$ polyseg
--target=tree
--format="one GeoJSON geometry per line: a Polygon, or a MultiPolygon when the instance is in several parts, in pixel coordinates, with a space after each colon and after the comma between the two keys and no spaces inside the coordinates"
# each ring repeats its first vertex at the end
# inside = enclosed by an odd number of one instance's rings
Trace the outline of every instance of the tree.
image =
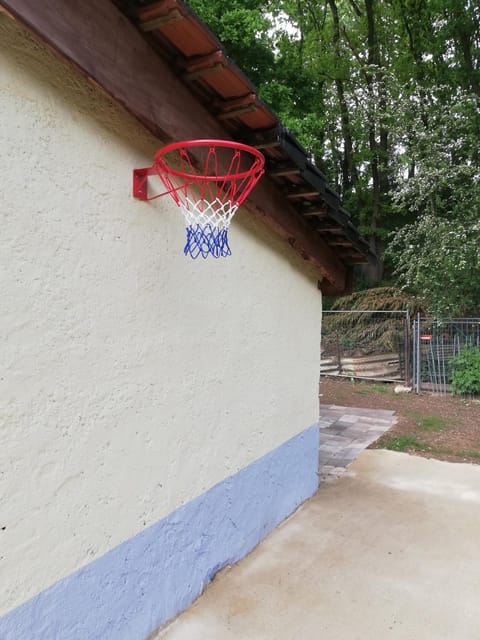
{"type": "Polygon", "coordinates": [[[227,3],[216,0],[189,0],[188,4],[193,8],[215,34],[219,37],[227,52],[248,75],[255,84],[260,86],[271,79],[275,68],[273,50],[269,31],[272,25],[270,19],[263,11],[264,3],[260,0],[231,0],[227,3]]]}
{"type": "Polygon", "coordinates": [[[463,221],[440,218],[431,214],[424,215],[414,223],[399,230],[393,239],[389,249],[397,268],[396,272],[399,282],[405,291],[413,292],[422,298],[428,310],[438,315],[462,317],[468,315],[478,315],[480,311],[480,233],[479,208],[475,214],[463,221]]]}
{"type": "MultiPolygon", "coordinates": [[[[309,151],[317,164],[340,193],[356,224],[379,256],[381,268],[384,249],[390,242],[391,233],[409,224],[408,233],[422,233],[422,215],[435,216],[441,220],[458,221],[460,232],[466,224],[466,213],[475,211],[480,157],[480,6],[472,0],[252,0],[191,0],[192,5],[225,45],[228,52],[257,84],[259,92],[309,151]]],[[[398,265],[398,252],[394,250],[386,255],[398,265]]],[[[369,276],[378,281],[384,275],[381,269],[369,276]]]]}

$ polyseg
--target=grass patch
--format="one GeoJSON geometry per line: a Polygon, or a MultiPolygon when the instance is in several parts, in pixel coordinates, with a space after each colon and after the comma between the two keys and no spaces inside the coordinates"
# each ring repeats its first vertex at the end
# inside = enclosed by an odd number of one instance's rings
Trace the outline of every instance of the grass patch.
{"type": "Polygon", "coordinates": [[[420,451],[426,451],[426,446],[415,438],[409,435],[402,435],[400,436],[388,436],[382,439],[379,443],[384,448],[390,450],[399,451],[403,452],[412,449],[420,451]]]}
{"type": "Polygon", "coordinates": [[[428,450],[435,454],[454,456],[458,458],[467,459],[480,460],[480,452],[475,450],[459,450],[454,448],[444,447],[433,447],[428,450]]]}
{"type": "Polygon", "coordinates": [[[423,416],[417,424],[417,428],[423,431],[443,431],[449,427],[449,423],[445,418],[437,416],[423,416]]]}
{"type": "Polygon", "coordinates": [[[387,385],[375,383],[360,383],[361,387],[354,390],[354,393],[362,395],[367,395],[371,392],[375,392],[386,393],[388,389],[387,385]]]}
{"type": "Polygon", "coordinates": [[[456,454],[454,455],[467,459],[471,459],[480,460],[480,452],[475,450],[462,450],[454,453],[456,454]]]}
{"type": "Polygon", "coordinates": [[[381,448],[401,452],[408,452],[416,451],[433,455],[451,456],[468,460],[480,461],[480,451],[472,450],[465,450],[447,447],[441,447],[431,446],[424,443],[409,435],[402,435],[400,436],[387,436],[379,439],[375,445],[375,448],[381,448]]]}
{"type": "Polygon", "coordinates": [[[387,386],[383,384],[372,383],[367,386],[373,391],[376,391],[381,393],[385,393],[389,390],[387,386]]]}

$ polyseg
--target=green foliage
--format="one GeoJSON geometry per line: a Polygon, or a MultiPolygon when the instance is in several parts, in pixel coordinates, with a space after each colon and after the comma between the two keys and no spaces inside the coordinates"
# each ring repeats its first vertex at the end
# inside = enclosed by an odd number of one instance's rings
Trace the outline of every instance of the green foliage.
{"type": "Polygon", "coordinates": [[[360,395],[367,395],[372,392],[385,393],[389,392],[389,386],[385,384],[371,383],[365,383],[361,382],[353,392],[360,395]]]}
{"type": "MultiPolygon", "coordinates": [[[[394,238],[394,248],[387,257],[396,269],[402,286],[417,294],[423,294],[424,286],[437,280],[435,292],[428,287],[424,299],[442,311],[478,306],[477,287],[472,279],[472,292],[467,285],[469,267],[455,268],[455,259],[470,261],[470,248],[462,252],[448,234],[470,234],[466,220],[480,217],[480,17],[476,1],[469,0],[326,0],[322,2],[298,0],[188,0],[225,46],[226,50],[257,86],[260,94],[309,151],[332,185],[339,191],[356,224],[382,258],[384,248],[390,244],[390,234],[410,225],[405,235],[394,238]],[[432,255],[442,258],[429,263],[424,251],[408,270],[400,245],[422,249],[425,237],[432,255]],[[443,299],[439,291],[455,282],[453,295],[443,299]],[[432,224],[445,230],[428,234],[425,227],[432,224]]],[[[472,264],[472,278],[476,276],[476,264],[472,264]]]]}
{"type": "Polygon", "coordinates": [[[448,421],[442,417],[436,416],[423,416],[417,424],[417,429],[424,431],[442,431],[448,428],[448,421]]]}
{"type": "Polygon", "coordinates": [[[262,10],[264,3],[259,0],[231,0],[227,3],[214,0],[207,2],[203,0],[189,0],[188,4],[192,7],[221,41],[227,52],[248,75],[255,84],[259,84],[272,78],[272,72],[274,68],[274,56],[270,37],[268,32],[271,27],[271,22],[262,10]]]}
{"type": "Polygon", "coordinates": [[[402,435],[400,436],[388,436],[382,439],[381,443],[384,448],[391,450],[403,452],[405,451],[412,450],[425,451],[426,446],[415,438],[409,435],[402,435]]]}
{"type": "Polygon", "coordinates": [[[452,389],[455,394],[462,395],[476,395],[480,394],[480,347],[468,346],[461,350],[459,354],[452,360],[452,389]]]}
{"type": "Polygon", "coordinates": [[[404,214],[447,216],[456,218],[465,216],[465,212],[480,211],[480,174],[478,165],[474,161],[479,151],[478,128],[478,97],[457,87],[438,86],[430,92],[430,99],[435,99],[435,108],[430,108],[427,112],[419,94],[404,94],[400,108],[405,114],[406,120],[398,123],[396,134],[399,144],[409,150],[395,157],[396,169],[399,175],[393,194],[396,213],[404,214]],[[407,175],[408,165],[415,162],[415,171],[413,175],[407,175]]]}
{"type": "Polygon", "coordinates": [[[421,310],[419,302],[416,298],[394,287],[385,286],[358,291],[350,295],[337,298],[332,306],[332,310],[341,310],[345,309],[350,310],[365,311],[363,317],[366,318],[369,311],[404,311],[409,310],[411,314],[421,310]]]}
{"type": "Polygon", "coordinates": [[[437,415],[425,415],[418,411],[406,409],[404,411],[405,415],[414,419],[416,423],[416,429],[426,432],[431,431],[443,431],[452,426],[452,423],[448,420],[437,415]]]}
{"type": "Polygon", "coordinates": [[[399,282],[405,291],[416,293],[420,296],[428,310],[439,315],[463,316],[469,313],[473,314],[480,309],[480,222],[476,219],[463,221],[437,217],[426,213],[414,223],[403,227],[393,238],[388,252],[396,266],[396,274],[399,282]]]}

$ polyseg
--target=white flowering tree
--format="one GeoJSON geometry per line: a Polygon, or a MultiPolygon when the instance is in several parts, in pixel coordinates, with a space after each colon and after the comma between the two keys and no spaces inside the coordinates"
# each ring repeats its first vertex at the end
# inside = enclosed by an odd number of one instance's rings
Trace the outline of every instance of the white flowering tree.
{"type": "Polygon", "coordinates": [[[393,254],[397,267],[397,275],[400,283],[404,289],[418,294],[425,302],[427,308],[436,314],[453,316],[478,315],[480,311],[480,222],[477,216],[463,220],[442,218],[429,214],[420,217],[416,222],[401,229],[395,236],[389,250],[393,254]]]}
{"type": "Polygon", "coordinates": [[[395,268],[394,274],[402,288],[421,297],[429,311],[442,315],[480,314],[480,182],[478,120],[478,99],[471,91],[440,85],[430,92],[430,103],[426,106],[419,95],[407,97],[400,109],[410,119],[408,128],[403,122],[398,134],[399,147],[405,153],[399,153],[396,162],[397,181],[393,196],[398,216],[408,222],[393,235],[387,252],[395,268]]]}

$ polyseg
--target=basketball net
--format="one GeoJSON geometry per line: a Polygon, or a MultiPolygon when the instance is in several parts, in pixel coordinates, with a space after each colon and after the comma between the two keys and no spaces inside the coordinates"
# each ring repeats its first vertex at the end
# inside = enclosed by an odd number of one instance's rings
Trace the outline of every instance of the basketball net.
{"type": "Polygon", "coordinates": [[[195,259],[200,256],[206,259],[209,255],[215,258],[231,256],[231,251],[228,240],[228,230],[232,219],[239,207],[264,173],[264,157],[258,150],[243,144],[229,141],[199,140],[171,144],[160,150],[155,157],[154,167],[165,187],[183,214],[186,228],[186,243],[183,252],[195,259]]]}

